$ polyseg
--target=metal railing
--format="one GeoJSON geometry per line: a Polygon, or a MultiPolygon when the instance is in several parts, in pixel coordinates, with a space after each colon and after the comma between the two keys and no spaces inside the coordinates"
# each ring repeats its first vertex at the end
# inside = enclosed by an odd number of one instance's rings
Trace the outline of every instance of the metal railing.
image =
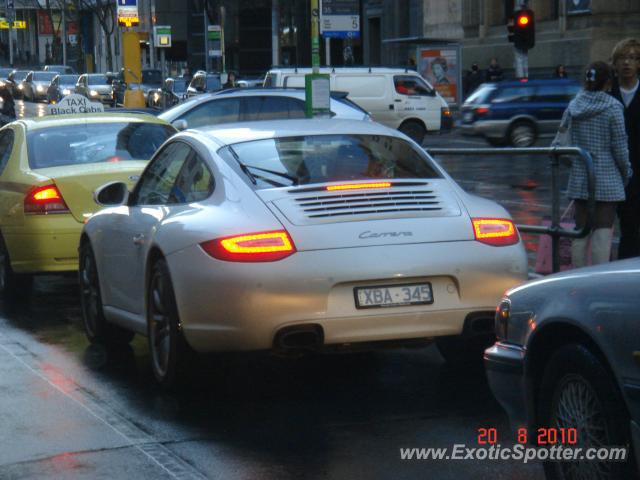
{"type": "Polygon", "coordinates": [[[458,148],[426,148],[427,153],[434,155],[441,155],[486,156],[490,155],[515,156],[533,155],[538,156],[550,156],[552,201],[551,208],[551,225],[547,227],[543,225],[517,225],[519,232],[550,235],[552,240],[552,271],[557,272],[560,268],[560,255],[559,246],[561,237],[580,238],[587,236],[591,231],[595,210],[595,177],[592,158],[588,152],[578,147],[533,147],[531,148],[480,148],[476,149],[458,148]],[[587,206],[587,221],[581,230],[566,230],[561,227],[560,208],[560,187],[559,182],[560,166],[560,156],[576,156],[584,163],[587,175],[587,189],[588,193],[587,206]]]}

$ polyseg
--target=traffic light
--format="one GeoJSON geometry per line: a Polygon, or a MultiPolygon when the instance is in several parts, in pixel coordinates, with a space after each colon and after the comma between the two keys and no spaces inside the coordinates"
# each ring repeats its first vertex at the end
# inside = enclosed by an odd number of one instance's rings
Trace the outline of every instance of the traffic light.
{"type": "Polygon", "coordinates": [[[525,52],[534,47],[535,43],[535,19],[534,12],[528,8],[524,7],[515,13],[513,41],[517,49],[525,52]]]}

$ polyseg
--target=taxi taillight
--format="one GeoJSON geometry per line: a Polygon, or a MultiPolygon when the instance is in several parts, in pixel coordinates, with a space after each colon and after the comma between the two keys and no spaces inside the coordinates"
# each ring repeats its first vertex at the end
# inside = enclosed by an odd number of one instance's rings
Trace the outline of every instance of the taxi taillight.
{"type": "Polygon", "coordinates": [[[24,203],[24,212],[27,214],[40,214],[63,213],[69,213],[69,209],[56,185],[52,185],[54,184],[36,188],[30,191],[25,198],[24,203]]]}
{"type": "Polygon", "coordinates": [[[518,232],[513,222],[507,219],[485,218],[473,218],[472,221],[474,230],[475,240],[493,246],[507,246],[519,243],[519,237],[518,232]]]}
{"type": "Polygon", "coordinates": [[[240,262],[269,262],[283,259],[295,253],[296,249],[291,238],[286,230],[279,230],[277,231],[261,232],[245,234],[237,236],[220,238],[201,243],[200,245],[205,252],[211,256],[220,260],[240,262]]]}

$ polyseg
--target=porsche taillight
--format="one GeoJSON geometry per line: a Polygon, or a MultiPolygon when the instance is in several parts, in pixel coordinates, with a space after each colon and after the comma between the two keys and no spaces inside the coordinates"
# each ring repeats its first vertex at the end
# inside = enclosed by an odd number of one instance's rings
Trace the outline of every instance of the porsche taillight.
{"type": "Polygon", "coordinates": [[[30,191],[25,198],[24,203],[24,212],[27,214],[40,214],[63,213],[69,213],[69,209],[64,200],[57,186],[54,184],[36,188],[30,191]]]}
{"type": "Polygon", "coordinates": [[[286,229],[277,231],[261,232],[245,234],[231,237],[220,238],[205,242],[200,244],[204,251],[213,257],[221,260],[239,262],[269,262],[283,259],[291,255],[296,252],[295,246],[286,229]]]}
{"type": "Polygon", "coordinates": [[[493,246],[506,246],[518,243],[519,239],[518,232],[513,222],[507,219],[483,218],[472,218],[475,240],[493,246]]]}

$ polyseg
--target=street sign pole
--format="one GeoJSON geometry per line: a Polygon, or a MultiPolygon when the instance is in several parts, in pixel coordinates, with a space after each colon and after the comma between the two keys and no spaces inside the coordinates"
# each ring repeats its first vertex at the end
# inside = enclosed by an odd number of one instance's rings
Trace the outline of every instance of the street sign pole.
{"type": "Polygon", "coordinates": [[[311,0],[311,34],[312,56],[312,70],[314,74],[318,74],[320,66],[320,61],[319,34],[319,4],[318,0],[311,0]]]}
{"type": "Polygon", "coordinates": [[[61,11],[62,17],[62,45],[63,61],[63,65],[67,65],[67,49],[66,45],[67,41],[66,24],[66,17],[65,15],[66,3],[64,0],[62,3],[62,13],[61,11]]]}
{"type": "Polygon", "coordinates": [[[13,37],[13,30],[12,26],[15,18],[15,9],[14,0],[6,0],[6,14],[8,18],[9,24],[8,37],[9,35],[9,50],[10,54],[9,56],[10,66],[13,67],[14,65],[14,60],[13,37]]]}

